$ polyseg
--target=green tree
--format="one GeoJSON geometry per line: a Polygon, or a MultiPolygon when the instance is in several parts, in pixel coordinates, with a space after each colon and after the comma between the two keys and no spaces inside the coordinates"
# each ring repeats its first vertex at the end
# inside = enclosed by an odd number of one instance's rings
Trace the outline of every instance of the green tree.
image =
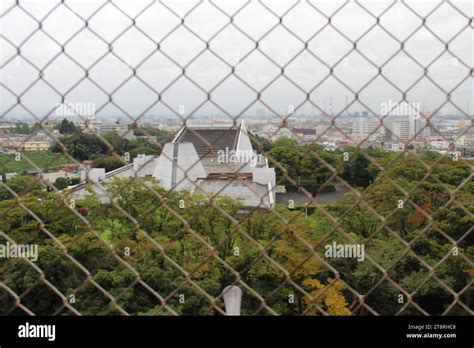
{"type": "Polygon", "coordinates": [[[56,179],[53,185],[59,190],[62,190],[68,187],[69,183],[69,182],[68,178],[60,177],[56,179]]]}
{"type": "Polygon", "coordinates": [[[93,162],[92,166],[95,168],[105,168],[105,171],[108,172],[121,167],[125,165],[126,163],[122,160],[118,158],[115,156],[101,156],[96,158],[93,162]]]}
{"type": "Polygon", "coordinates": [[[345,164],[341,177],[354,187],[362,187],[364,188],[370,185],[372,181],[376,178],[377,174],[377,170],[373,166],[370,161],[365,155],[361,153],[354,154],[349,155],[351,158],[347,164],[345,164]]]}
{"type": "Polygon", "coordinates": [[[17,122],[15,128],[14,133],[21,134],[31,134],[31,129],[29,125],[27,123],[23,122],[17,122]]]}
{"type": "Polygon", "coordinates": [[[66,147],[68,153],[75,158],[80,161],[91,159],[93,159],[99,155],[103,155],[107,153],[108,149],[107,145],[96,135],[92,134],[77,133],[69,138],[64,139],[64,144],[66,147]]]}
{"type": "Polygon", "coordinates": [[[277,140],[273,143],[272,148],[268,153],[270,163],[274,166],[276,171],[277,177],[277,181],[286,175],[290,178],[296,181],[300,173],[300,161],[303,154],[303,150],[298,146],[296,142],[291,139],[282,137],[277,140]]]}
{"type": "Polygon", "coordinates": [[[73,134],[79,130],[79,129],[73,122],[66,119],[63,119],[60,124],[58,128],[60,134],[73,134]]]}
{"type": "MultiPolygon", "coordinates": [[[[43,185],[37,179],[33,177],[21,176],[16,176],[8,180],[5,184],[12,190],[20,196],[24,195],[33,191],[43,189],[43,185]]],[[[14,197],[6,187],[0,184],[0,200],[12,199],[14,197]]]]}

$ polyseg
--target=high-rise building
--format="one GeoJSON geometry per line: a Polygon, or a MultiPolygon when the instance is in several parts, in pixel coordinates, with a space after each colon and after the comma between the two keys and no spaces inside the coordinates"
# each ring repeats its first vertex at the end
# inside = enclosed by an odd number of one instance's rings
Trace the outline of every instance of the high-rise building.
{"type": "Polygon", "coordinates": [[[406,142],[414,140],[416,133],[416,141],[421,141],[425,140],[429,138],[431,134],[431,128],[427,124],[427,120],[422,117],[420,118],[409,115],[411,116],[393,116],[387,117],[384,123],[388,131],[389,138],[396,141],[396,140],[406,142]]]}
{"type": "Polygon", "coordinates": [[[378,128],[381,122],[381,121],[374,117],[367,118],[363,117],[358,117],[353,120],[352,125],[352,136],[360,138],[366,138],[370,136],[376,136],[381,131],[378,128]]]}

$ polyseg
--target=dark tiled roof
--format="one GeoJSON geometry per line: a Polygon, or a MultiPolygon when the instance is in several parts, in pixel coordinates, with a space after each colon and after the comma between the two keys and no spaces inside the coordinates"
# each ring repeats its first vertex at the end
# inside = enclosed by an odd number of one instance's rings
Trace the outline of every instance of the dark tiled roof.
{"type": "Polygon", "coordinates": [[[238,139],[239,129],[234,128],[230,129],[190,129],[186,128],[177,140],[177,142],[182,143],[189,142],[193,144],[200,158],[207,156],[216,156],[219,150],[225,151],[227,147],[229,151],[236,148],[238,139]]]}
{"type": "Polygon", "coordinates": [[[312,128],[293,128],[292,130],[294,133],[306,135],[316,135],[316,130],[312,128]]]}

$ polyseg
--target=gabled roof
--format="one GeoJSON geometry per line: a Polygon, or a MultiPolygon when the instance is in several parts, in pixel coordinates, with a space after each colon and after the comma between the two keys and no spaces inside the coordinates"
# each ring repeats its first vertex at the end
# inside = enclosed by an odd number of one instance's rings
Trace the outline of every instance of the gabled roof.
{"type": "Polygon", "coordinates": [[[222,128],[216,128],[212,127],[208,128],[197,128],[185,127],[180,133],[175,142],[182,143],[191,143],[195,146],[196,151],[200,158],[208,156],[217,156],[219,150],[224,151],[236,150],[238,140],[240,131],[240,126],[236,127],[222,128]]]}

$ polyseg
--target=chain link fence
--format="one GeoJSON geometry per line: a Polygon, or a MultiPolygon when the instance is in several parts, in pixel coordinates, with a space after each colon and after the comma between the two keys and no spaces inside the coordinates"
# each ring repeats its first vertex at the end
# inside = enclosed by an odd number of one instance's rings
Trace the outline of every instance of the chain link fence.
{"type": "Polygon", "coordinates": [[[473,184],[468,142],[473,135],[469,103],[473,97],[472,2],[346,1],[91,1],[1,1],[2,122],[20,114],[36,124],[32,129],[2,129],[0,232],[3,247],[0,262],[0,312],[5,315],[224,315],[223,288],[234,284],[243,290],[242,313],[248,315],[394,315],[473,314],[473,184]],[[447,108],[461,120],[455,132],[443,130],[434,120],[447,108]],[[149,126],[150,116],[164,111],[168,131],[149,126]],[[430,139],[448,144],[444,152],[426,149],[430,139]],[[99,122],[99,115],[120,115],[122,123],[99,122]],[[212,109],[211,125],[199,125],[199,116],[212,109]],[[235,156],[219,162],[220,151],[229,145],[235,156]],[[63,121],[56,131],[50,120],[75,119],[75,124],[63,121]],[[251,160],[241,160],[242,151],[251,150],[251,160]],[[214,119],[226,120],[227,126],[217,124],[214,119]],[[364,110],[364,115],[353,116],[355,110],[364,110]],[[370,102],[374,94],[383,102],[370,102]],[[429,112],[418,106],[429,103],[429,112]]]}

